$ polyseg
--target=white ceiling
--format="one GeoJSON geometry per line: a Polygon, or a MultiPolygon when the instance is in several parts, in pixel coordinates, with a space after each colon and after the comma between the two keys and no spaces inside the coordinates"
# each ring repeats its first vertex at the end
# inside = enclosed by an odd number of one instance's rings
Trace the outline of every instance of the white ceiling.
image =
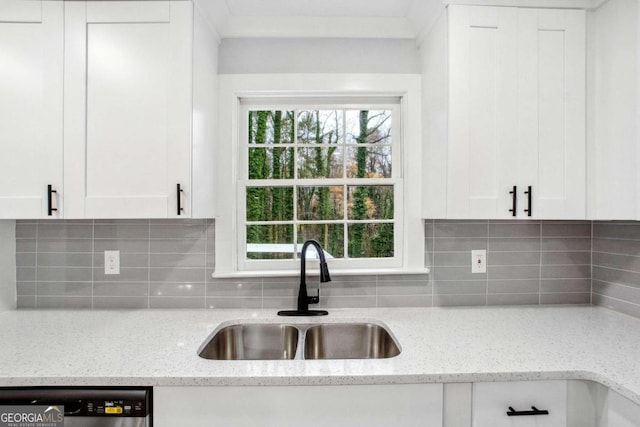
{"type": "Polygon", "coordinates": [[[230,14],[236,16],[344,16],[357,17],[361,16],[372,17],[405,17],[413,0],[291,0],[226,0],[225,2],[230,14]]]}
{"type": "Polygon", "coordinates": [[[211,23],[222,38],[270,37],[275,38],[363,38],[420,39],[429,29],[442,12],[447,4],[465,4],[511,6],[579,8],[593,8],[607,0],[193,0],[211,23]]]}
{"type": "Polygon", "coordinates": [[[221,38],[276,37],[299,38],[312,37],[349,38],[353,37],[370,38],[396,38],[415,39],[430,19],[435,19],[444,6],[444,0],[193,0],[216,28],[221,38]]]}

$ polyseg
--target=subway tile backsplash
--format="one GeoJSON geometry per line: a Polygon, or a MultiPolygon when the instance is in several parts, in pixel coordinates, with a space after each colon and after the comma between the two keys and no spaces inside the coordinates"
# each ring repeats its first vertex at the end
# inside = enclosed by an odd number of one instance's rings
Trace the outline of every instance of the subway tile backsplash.
{"type": "MultiPolygon", "coordinates": [[[[17,282],[18,308],[144,309],[149,308],[262,308],[283,309],[296,307],[299,281],[297,277],[279,277],[243,279],[212,279],[211,274],[215,268],[214,245],[215,232],[213,220],[64,220],[60,221],[17,221],[16,229],[17,249],[17,282]],[[104,250],[120,250],[120,275],[104,275],[104,250]]],[[[428,274],[416,275],[377,276],[373,275],[343,276],[332,274],[333,282],[322,286],[320,307],[361,307],[432,306],[432,292],[428,274]]],[[[310,280],[309,292],[315,293],[310,280]]]]}
{"type": "Polygon", "coordinates": [[[62,221],[17,221],[16,228],[17,250],[17,291],[19,308],[148,308],[163,307],[190,308],[205,307],[206,289],[213,266],[207,256],[207,250],[213,248],[214,226],[213,220],[66,220],[62,221]],[[104,275],[104,250],[120,250],[120,275],[104,275]]]}
{"type": "Polygon", "coordinates": [[[592,266],[593,304],[602,306],[635,316],[640,318],[640,222],[619,222],[594,222],[593,229],[593,251],[592,266]]]}
{"type": "Polygon", "coordinates": [[[432,271],[430,276],[433,288],[433,305],[438,306],[481,305],[591,304],[591,223],[586,221],[467,221],[429,220],[426,224],[426,261],[432,271]],[[472,249],[485,249],[487,253],[487,273],[472,273],[470,266],[472,249]]]}
{"type": "MultiPolygon", "coordinates": [[[[333,274],[333,282],[322,285],[320,307],[403,307],[554,304],[597,304],[640,317],[640,223],[572,221],[473,221],[425,220],[425,264],[432,272],[428,275],[373,275],[341,276],[333,274]],[[487,273],[471,274],[471,249],[487,249],[487,273]]],[[[213,220],[67,220],[63,221],[16,221],[18,308],[146,309],[151,308],[261,308],[279,309],[296,307],[298,277],[280,277],[233,279],[213,279],[215,230],[213,220]],[[104,275],[104,250],[120,250],[121,275],[104,275]]],[[[312,284],[309,293],[316,293],[312,284]]]]}

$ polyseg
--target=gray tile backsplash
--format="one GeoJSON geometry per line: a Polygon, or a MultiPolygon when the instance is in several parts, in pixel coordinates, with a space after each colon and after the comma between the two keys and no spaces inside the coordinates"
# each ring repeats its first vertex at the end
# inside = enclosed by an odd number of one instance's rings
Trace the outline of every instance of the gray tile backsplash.
{"type": "Polygon", "coordinates": [[[591,304],[591,221],[489,221],[483,220],[469,221],[427,220],[425,239],[427,250],[426,261],[430,267],[434,306],[471,305],[557,304],[591,304]],[[471,253],[472,249],[485,249],[487,253],[487,273],[470,273],[471,253]]]}
{"type": "Polygon", "coordinates": [[[207,250],[211,251],[215,234],[213,220],[98,220],[66,221],[17,221],[16,228],[18,277],[17,288],[19,308],[85,308],[89,309],[118,308],[205,308],[207,283],[212,280],[208,277],[207,250]],[[120,250],[120,275],[104,275],[104,250],[120,250]]]}
{"type": "MultiPolygon", "coordinates": [[[[293,308],[296,304],[298,279],[294,277],[281,277],[242,279],[213,279],[215,230],[213,220],[98,220],[66,221],[17,221],[16,229],[17,251],[17,291],[19,308],[81,308],[92,309],[201,308],[293,308]],[[104,250],[120,250],[120,275],[104,275],[104,250]]],[[[432,306],[432,289],[428,275],[362,276],[341,276],[333,274],[333,282],[322,287],[321,307],[361,307],[432,306]]],[[[310,293],[316,293],[311,284],[310,293]]]]}
{"type": "MultiPolygon", "coordinates": [[[[333,276],[333,282],[322,286],[321,307],[392,307],[559,304],[597,304],[640,317],[640,223],[571,221],[474,221],[426,220],[425,225],[425,263],[431,270],[430,275],[383,275],[333,276]],[[487,249],[487,273],[471,274],[471,249],[487,249]]],[[[278,309],[295,307],[298,284],[296,277],[280,277],[233,279],[213,279],[215,230],[213,220],[84,220],[80,221],[16,221],[18,308],[80,308],[91,309],[132,308],[263,308],[278,309]],[[119,250],[121,254],[121,275],[104,275],[104,250],[119,250]]],[[[312,284],[309,293],[316,293],[312,284]]]]}
{"type": "Polygon", "coordinates": [[[592,268],[593,304],[602,306],[635,316],[640,318],[640,222],[593,222],[593,249],[592,268]]]}

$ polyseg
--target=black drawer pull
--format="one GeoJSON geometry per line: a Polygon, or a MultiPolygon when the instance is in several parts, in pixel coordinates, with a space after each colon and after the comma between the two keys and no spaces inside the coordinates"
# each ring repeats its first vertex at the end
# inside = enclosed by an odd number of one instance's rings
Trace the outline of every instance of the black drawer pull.
{"type": "Polygon", "coordinates": [[[550,414],[548,410],[538,410],[535,406],[531,406],[532,411],[517,411],[512,407],[508,407],[509,411],[505,412],[509,416],[529,416],[546,415],[550,414]]]}
{"type": "Polygon", "coordinates": [[[523,211],[526,212],[528,217],[531,217],[532,215],[532,186],[528,186],[528,190],[524,192],[527,196],[528,202],[528,208],[523,211]]]}
{"type": "Polygon", "coordinates": [[[511,212],[513,217],[517,217],[517,186],[513,186],[512,190],[508,193],[512,195],[512,208],[508,211],[511,212]]]}
{"type": "Polygon", "coordinates": [[[53,194],[58,192],[57,191],[53,189],[52,185],[48,185],[47,188],[47,200],[48,204],[47,209],[47,214],[48,216],[52,216],[54,211],[55,213],[58,209],[53,207],[53,194]]]}
{"type": "Polygon", "coordinates": [[[184,210],[184,209],[181,205],[181,201],[183,190],[180,184],[177,184],[177,214],[178,216],[181,215],[184,210]]]}

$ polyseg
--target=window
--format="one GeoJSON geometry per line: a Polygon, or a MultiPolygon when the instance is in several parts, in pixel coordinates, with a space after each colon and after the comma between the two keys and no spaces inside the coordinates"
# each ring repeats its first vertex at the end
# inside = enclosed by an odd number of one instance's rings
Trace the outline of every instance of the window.
{"type": "Polygon", "coordinates": [[[365,104],[329,104],[325,102],[286,104],[271,100],[271,106],[257,100],[243,99],[241,103],[240,140],[242,145],[237,204],[238,224],[242,224],[239,234],[238,258],[243,269],[263,268],[268,260],[276,268],[283,268],[299,258],[301,244],[309,238],[320,242],[327,257],[346,267],[353,266],[356,260],[371,260],[397,266],[401,257],[402,215],[396,216],[396,206],[402,207],[401,127],[399,117],[399,99],[374,99],[365,104]]]}
{"type": "MultiPolygon", "coordinates": [[[[331,271],[335,274],[357,272],[425,273],[422,211],[422,176],[420,75],[330,75],[293,75],[220,75],[218,163],[215,269],[215,277],[282,275],[298,275],[301,243],[310,238],[318,240],[325,250],[331,271]]],[[[311,247],[306,256],[314,256],[311,247]]]]}

